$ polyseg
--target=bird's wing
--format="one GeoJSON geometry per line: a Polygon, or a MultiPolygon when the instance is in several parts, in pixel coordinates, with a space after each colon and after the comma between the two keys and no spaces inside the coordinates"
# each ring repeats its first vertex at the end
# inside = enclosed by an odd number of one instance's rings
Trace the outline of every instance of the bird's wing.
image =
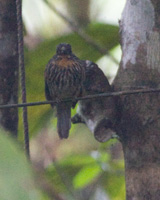
{"type": "MultiPolygon", "coordinates": [[[[47,65],[44,73],[45,83],[45,96],[48,101],[53,100],[54,100],[53,98],[53,94],[50,93],[49,85],[48,84],[52,81],[50,80],[54,79],[54,75],[53,71],[55,67],[55,63],[53,59],[51,59],[47,65]]],[[[55,105],[51,104],[52,107],[55,105]]]]}
{"type": "Polygon", "coordinates": [[[111,91],[111,86],[110,86],[108,81],[106,77],[100,68],[94,63],[90,61],[86,61],[86,78],[84,84],[85,90],[90,94],[103,93],[107,91],[111,91]]]}
{"type": "Polygon", "coordinates": [[[52,100],[49,90],[48,85],[46,79],[45,82],[45,95],[47,100],[52,100]]]}

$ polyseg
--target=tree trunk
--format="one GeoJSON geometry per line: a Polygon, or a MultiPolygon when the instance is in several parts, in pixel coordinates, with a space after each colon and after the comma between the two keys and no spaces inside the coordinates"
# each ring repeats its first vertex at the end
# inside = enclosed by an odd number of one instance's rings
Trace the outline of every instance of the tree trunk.
{"type": "MultiPolygon", "coordinates": [[[[121,97],[122,109],[122,113],[118,134],[121,139],[123,147],[125,163],[126,189],[126,200],[158,200],[160,197],[160,93],[150,93],[146,94],[128,95],[121,97]]],[[[156,88],[160,87],[160,0],[127,0],[122,16],[122,19],[120,23],[121,43],[123,53],[120,68],[114,83],[115,90],[125,90],[126,88],[132,90],[135,88],[156,88]]]]}
{"type": "MultiPolygon", "coordinates": [[[[17,34],[16,10],[16,5],[15,1],[11,0],[0,0],[0,104],[11,104],[18,103],[18,59],[17,34]]],[[[18,119],[18,112],[17,108],[12,108],[10,109],[1,109],[0,112],[0,126],[11,133],[11,134],[15,136],[17,135],[18,119]]]]}

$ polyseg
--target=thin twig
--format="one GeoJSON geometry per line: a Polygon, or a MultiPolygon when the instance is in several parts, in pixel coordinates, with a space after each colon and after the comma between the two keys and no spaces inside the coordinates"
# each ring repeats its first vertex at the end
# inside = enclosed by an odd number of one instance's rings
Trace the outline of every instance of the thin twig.
{"type": "MultiPolygon", "coordinates": [[[[16,0],[17,17],[17,21],[18,37],[18,47],[19,65],[21,78],[21,82],[22,98],[22,103],[26,103],[26,93],[25,78],[25,74],[24,57],[23,40],[23,30],[22,13],[22,1],[20,0],[16,0]]],[[[28,107],[23,107],[23,119],[24,131],[25,149],[28,156],[30,156],[29,147],[29,138],[28,125],[27,108],[28,107]]]]}
{"type": "Polygon", "coordinates": [[[65,21],[70,25],[71,29],[75,32],[90,45],[100,53],[103,55],[106,55],[107,54],[115,64],[119,65],[119,63],[116,58],[111,55],[107,49],[103,47],[99,44],[92,38],[83,30],[79,27],[72,21],[62,13],[58,10],[57,11],[56,7],[47,0],[44,0],[44,1],[48,6],[53,11],[65,21]]]}
{"type": "Polygon", "coordinates": [[[54,188],[54,185],[48,181],[45,175],[44,170],[39,167],[40,166],[33,165],[35,172],[35,179],[38,186],[49,196],[51,200],[65,200],[65,198],[61,197],[54,188]]]}
{"type": "MultiPolygon", "coordinates": [[[[63,102],[73,101],[84,100],[96,98],[103,97],[111,97],[127,95],[138,94],[152,93],[156,93],[160,92],[160,88],[156,89],[151,88],[149,89],[142,89],[126,91],[111,92],[105,93],[96,94],[92,95],[88,95],[86,96],[73,99],[65,99],[61,101],[63,102]]],[[[6,104],[0,105],[0,109],[9,108],[22,107],[33,106],[44,105],[48,104],[57,103],[57,101],[41,101],[39,102],[24,103],[18,104],[6,104]]]]}
{"type": "Polygon", "coordinates": [[[56,172],[61,180],[62,183],[68,192],[68,193],[73,199],[80,200],[80,199],[76,194],[73,189],[72,184],[68,181],[67,177],[66,177],[64,172],[63,169],[61,170],[56,161],[54,161],[50,152],[48,148],[46,146],[45,150],[46,149],[47,154],[50,159],[51,160],[52,160],[53,165],[56,171],[56,172]]]}
{"type": "Polygon", "coordinates": [[[65,187],[69,194],[70,195],[71,195],[73,199],[80,200],[80,198],[76,195],[77,194],[73,192],[73,187],[72,186],[65,175],[65,173],[61,170],[59,168],[56,162],[53,161],[53,165],[56,171],[60,178],[62,183],[65,187]]]}

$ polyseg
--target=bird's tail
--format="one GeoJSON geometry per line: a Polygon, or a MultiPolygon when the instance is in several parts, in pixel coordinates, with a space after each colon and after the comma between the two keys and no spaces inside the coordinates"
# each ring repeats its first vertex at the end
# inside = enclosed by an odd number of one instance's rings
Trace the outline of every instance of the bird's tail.
{"type": "Polygon", "coordinates": [[[65,103],[67,102],[62,102],[57,104],[57,128],[59,136],[61,139],[66,138],[68,138],[69,134],[69,131],[71,127],[71,103],[69,102],[65,103]]]}

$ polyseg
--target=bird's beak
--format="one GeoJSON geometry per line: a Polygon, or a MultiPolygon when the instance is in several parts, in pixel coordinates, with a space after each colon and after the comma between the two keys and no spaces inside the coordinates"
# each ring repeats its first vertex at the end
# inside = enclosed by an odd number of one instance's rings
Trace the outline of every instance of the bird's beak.
{"type": "Polygon", "coordinates": [[[65,51],[65,47],[62,47],[61,50],[62,53],[66,52],[65,51]]]}

